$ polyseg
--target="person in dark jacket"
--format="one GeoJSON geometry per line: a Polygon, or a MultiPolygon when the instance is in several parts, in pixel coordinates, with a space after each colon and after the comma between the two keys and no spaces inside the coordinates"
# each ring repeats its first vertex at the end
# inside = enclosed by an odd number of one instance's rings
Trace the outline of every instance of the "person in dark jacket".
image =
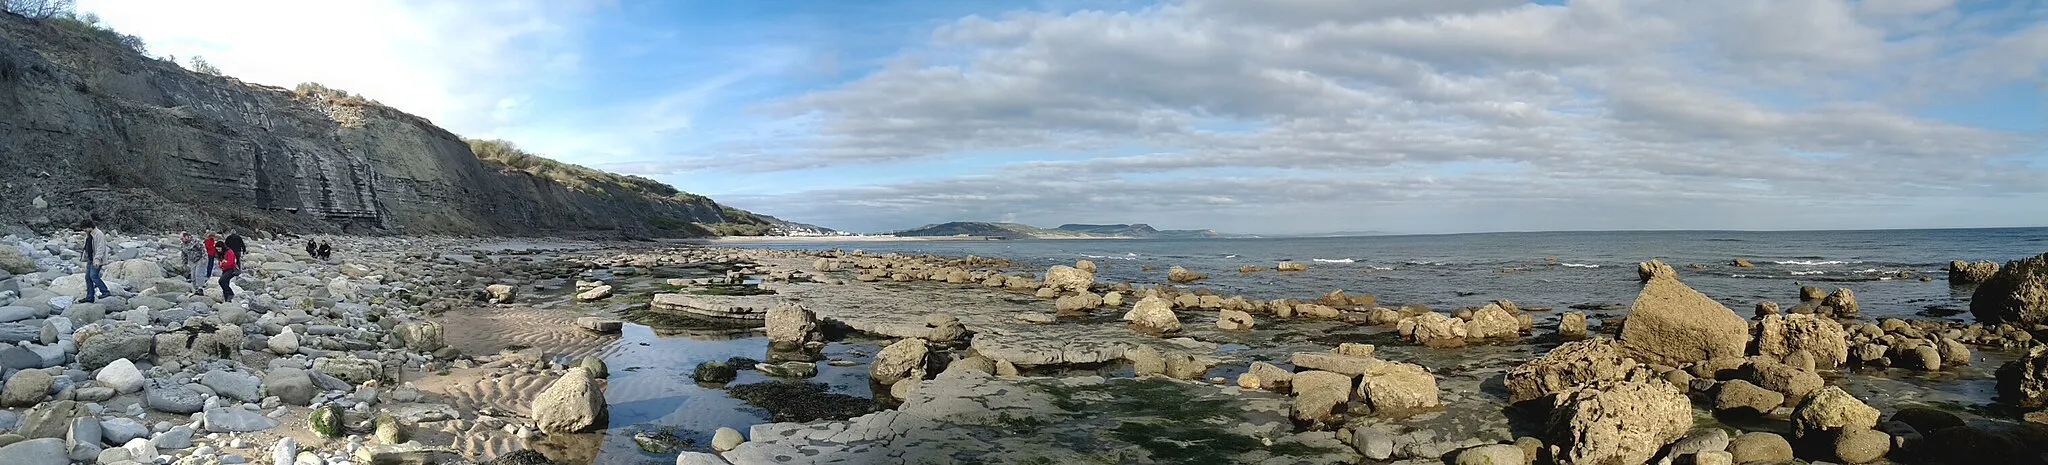
{"type": "Polygon", "coordinates": [[[331,244],[325,240],[321,240],[317,248],[317,256],[320,260],[325,261],[331,260],[332,252],[333,250],[331,244]]]}
{"type": "Polygon", "coordinates": [[[313,239],[309,238],[305,246],[305,250],[309,257],[310,258],[318,258],[318,251],[317,242],[313,239]]]}

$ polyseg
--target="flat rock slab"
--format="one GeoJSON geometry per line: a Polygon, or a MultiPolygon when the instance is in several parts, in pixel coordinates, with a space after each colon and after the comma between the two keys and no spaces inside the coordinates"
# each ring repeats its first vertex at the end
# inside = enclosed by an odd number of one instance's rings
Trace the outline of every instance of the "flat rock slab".
{"type": "Polygon", "coordinates": [[[620,333],[623,328],[623,323],[621,320],[599,317],[579,317],[574,321],[577,326],[590,331],[607,334],[613,334],[620,333]]]}

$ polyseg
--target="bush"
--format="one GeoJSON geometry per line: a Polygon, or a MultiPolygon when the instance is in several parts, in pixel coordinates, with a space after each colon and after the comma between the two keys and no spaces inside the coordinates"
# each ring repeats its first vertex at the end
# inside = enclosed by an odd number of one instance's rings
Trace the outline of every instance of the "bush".
{"type": "Polygon", "coordinates": [[[45,19],[74,13],[75,6],[72,0],[0,0],[0,10],[33,19],[45,19]]]}

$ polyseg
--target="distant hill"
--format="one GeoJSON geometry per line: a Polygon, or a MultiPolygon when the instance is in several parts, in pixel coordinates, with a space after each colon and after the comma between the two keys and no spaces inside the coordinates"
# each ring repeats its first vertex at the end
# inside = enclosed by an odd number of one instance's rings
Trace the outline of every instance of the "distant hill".
{"type": "Polygon", "coordinates": [[[1047,229],[1017,223],[963,222],[951,222],[931,225],[893,233],[898,236],[917,237],[975,236],[1008,239],[1068,239],[1101,238],[1143,239],[1238,237],[1242,236],[1220,234],[1211,230],[1158,230],[1146,224],[1065,224],[1053,229],[1047,229]]]}

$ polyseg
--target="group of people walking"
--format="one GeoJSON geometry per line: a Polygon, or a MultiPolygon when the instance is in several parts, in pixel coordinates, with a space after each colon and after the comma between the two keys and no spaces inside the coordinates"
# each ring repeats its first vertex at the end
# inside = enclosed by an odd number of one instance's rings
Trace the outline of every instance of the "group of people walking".
{"type": "MultiPolygon", "coordinates": [[[[181,260],[188,266],[194,295],[203,295],[208,280],[217,274],[223,300],[232,301],[234,294],[231,282],[239,273],[241,258],[247,251],[245,240],[232,230],[227,230],[225,240],[217,233],[209,232],[203,240],[195,240],[190,232],[181,233],[181,260]]],[[[90,218],[79,225],[85,234],[83,250],[86,264],[86,291],[82,302],[93,302],[98,299],[114,295],[102,279],[102,269],[112,261],[112,250],[104,234],[90,218]]]]}

